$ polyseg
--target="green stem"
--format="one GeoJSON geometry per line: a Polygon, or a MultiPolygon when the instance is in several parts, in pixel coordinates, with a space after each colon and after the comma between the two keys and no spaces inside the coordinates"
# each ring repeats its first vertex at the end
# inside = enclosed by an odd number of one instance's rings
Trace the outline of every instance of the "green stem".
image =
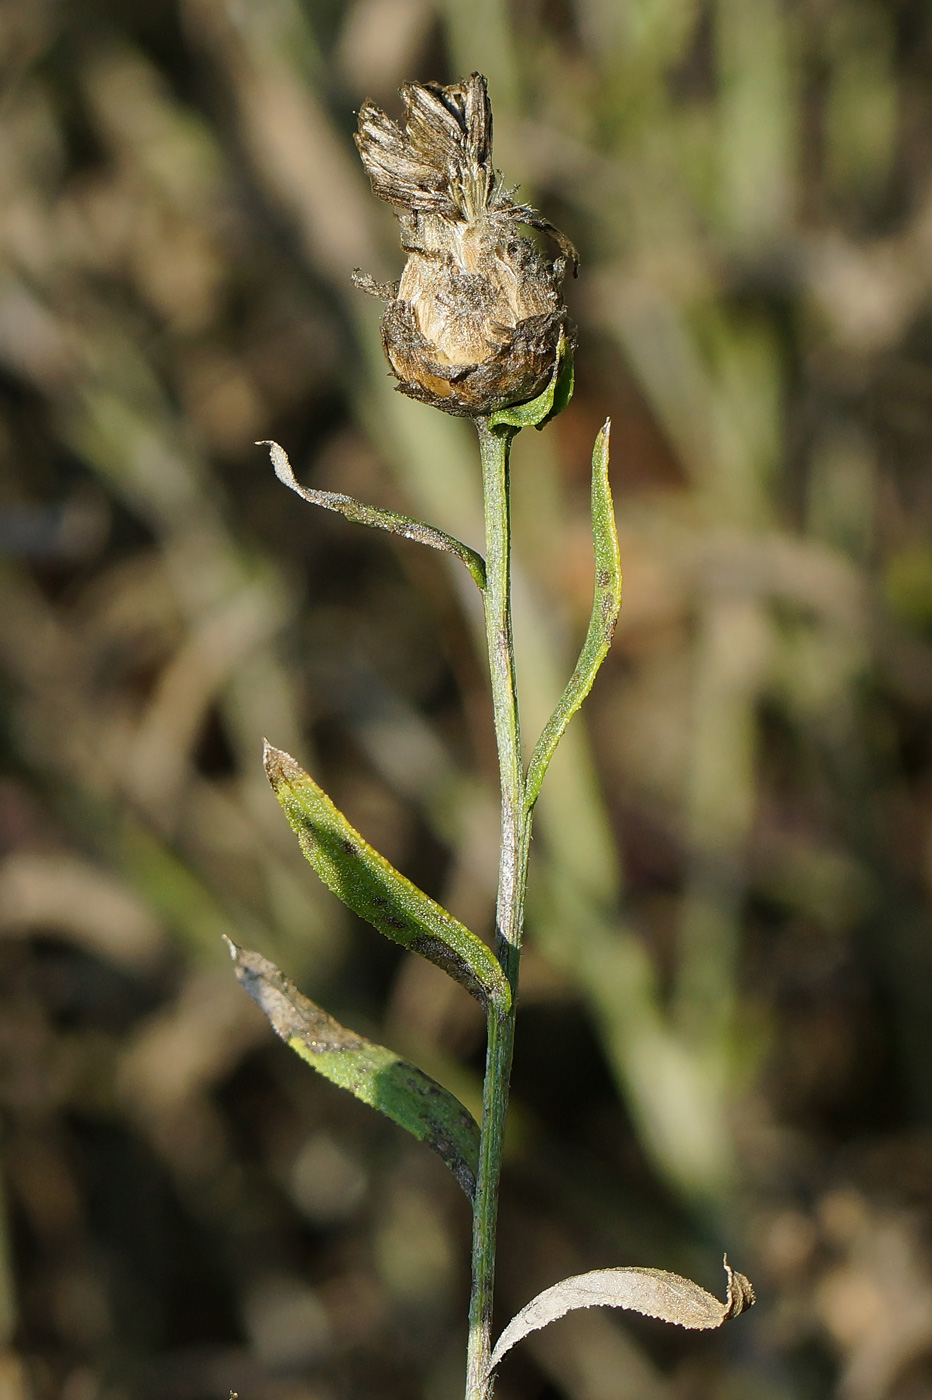
{"type": "Polygon", "coordinates": [[[506,1014],[490,1006],[479,1167],[473,1209],[472,1288],[470,1303],[466,1400],[486,1400],[491,1387],[486,1373],[491,1352],[491,1328],[499,1183],[514,1038],[516,999],[529,848],[530,814],[526,809],[526,783],[521,748],[512,629],[510,586],[510,449],[515,430],[492,431],[486,419],[475,419],[481,452],[486,526],[486,586],[483,594],[501,791],[501,848],[496,921],[496,952],[512,987],[512,1006],[506,1014]]]}

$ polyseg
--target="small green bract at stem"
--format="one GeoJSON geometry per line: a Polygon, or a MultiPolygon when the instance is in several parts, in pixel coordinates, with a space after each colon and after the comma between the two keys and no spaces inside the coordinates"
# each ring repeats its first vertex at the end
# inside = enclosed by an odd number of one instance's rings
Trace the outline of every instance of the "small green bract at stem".
{"type": "Polygon", "coordinates": [[[329,889],[384,936],[433,962],[480,1000],[503,1011],[511,1005],[511,991],[501,967],[491,950],[472,932],[404,876],[366,842],[313,779],[290,755],[266,743],[264,759],[268,778],[310,864],[329,889]]]}
{"type": "Polygon", "coordinates": [[[596,439],[592,463],[591,508],[595,575],[593,602],[587,635],[573,674],[558,704],[538,740],[528,768],[526,798],[529,809],[536,801],[549,763],[570,720],[582,705],[610,648],[621,605],[621,564],[609,475],[609,446],[610,424],[608,419],[596,439]]]}
{"type": "Polygon", "coordinates": [[[549,383],[542,393],[530,401],[500,410],[489,417],[489,425],[493,430],[520,429],[526,427],[535,427],[540,430],[566,407],[572,397],[574,385],[574,359],[572,345],[564,331],[559,343],[554,371],[549,383]]]}
{"type": "Polygon", "coordinates": [[[344,1028],[321,1008],[298,991],[274,964],[256,952],[239,948],[227,939],[238,979],[268,1018],[275,1032],[318,1073],[384,1114],[440,1155],[470,1199],[474,1193],[479,1151],[479,1128],[467,1109],[453,1095],[425,1073],[390,1050],[344,1028]]]}

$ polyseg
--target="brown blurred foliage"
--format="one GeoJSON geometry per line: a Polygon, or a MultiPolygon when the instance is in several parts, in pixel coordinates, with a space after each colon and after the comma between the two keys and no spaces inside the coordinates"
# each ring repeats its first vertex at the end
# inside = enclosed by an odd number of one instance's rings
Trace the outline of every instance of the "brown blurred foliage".
{"type": "Polygon", "coordinates": [[[303,0],[7,0],[0,12],[0,637],[3,773],[0,789],[0,1395],[5,1400],[213,1400],[236,1388],[243,1400],[451,1400],[462,1392],[468,1227],[466,1204],[440,1162],[291,1057],[236,985],[219,934],[262,950],[339,1018],[410,1056],[474,1104],[482,1065],[482,1027],[466,994],[345,915],[304,864],[260,768],[262,734],[303,760],[372,843],[479,932],[489,932],[496,863],[495,769],[474,598],[448,561],[312,511],[277,483],[254,438],[281,440],[303,480],[413,513],[477,545],[478,471],[468,427],[394,394],[378,349],[377,308],[349,286],[354,266],[391,278],[401,270],[392,215],[372,198],[351,142],[355,109],[369,96],[397,115],[400,81],[487,73],[496,114],[496,164],[581,248],[582,276],[568,291],[579,330],[576,401],[546,434],[523,434],[516,451],[519,657],[528,737],[543,723],[584,631],[591,591],[586,476],[594,432],[609,412],[627,595],[614,651],[554,765],[540,807],[500,1243],[500,1320],[561,1275],[616,1263],[673,1268],[717,1288],[722,1247],[758,1287],[755,1312],[708,1339],[593,1312],[566,1319],[522,1344],[502,1367],[501,1400],[924,1399],[932,1390],[932,87],[932,18],[920,0],[303,0]]]}

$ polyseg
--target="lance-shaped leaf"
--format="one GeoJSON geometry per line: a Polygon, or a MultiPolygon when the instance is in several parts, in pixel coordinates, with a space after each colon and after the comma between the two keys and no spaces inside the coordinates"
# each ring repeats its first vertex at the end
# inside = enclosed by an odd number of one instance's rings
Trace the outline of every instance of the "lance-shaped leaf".
{"type": "Polygon", "coordinates": [[[449,1091],[412,1064],[390,1051],[346,1029],[294,987],[270,961],[253,951],[238,948],[228,941],[238,979],[268,1018],[275,1032],[320,1074],[378,1110],[435,1151],[449,1167],[468,1196],[472,1198],[478,1166],[479,1128],[470,1113],[449,1091]]]}
{"type": "Polygon", "coordinates": [[[286,452],[277,442],[264,440],[255,444],[268,446],[275,471],[279,480],[310,503],[341,514],[355,522],[396,534],[453,555],[464,563],[481,590],[485,588],[486,579],[484,559],[478,553],[445,532],[396,512],[375,507],[344,494],[301,486],[296,479],[286,452]]]}
{"type": "Polygon", "coordinates": [[[405,877],[366,842],[313,779],[290,755],[265,743],[264,761],[269,780],[308,860],[326,886],[350,908],[388,938],[434,962],[480,1000],[506,1012],[511,1002],[510,986],[495,955],[476,935],[405,877]]]}
{"type": "Polygon", "coordinates": [[[564,409],[572,397],[574,386],[574,361],[572,345],[564,332],[560,339],[554,371],[548,386],[535,399],[497,411],[490,416],[489,423],[492,428],[519,429],[532,426],[541,429],[564,409]]]}
{"type": "Polygon", "coordinates": [[[516,1315],[501,1334],[490,1359],[489,1373],[495,1368],[508,1350],[531,1331],[538,1330],[572,1310],[596,1306],[620,1307],[690,1329],[716,1329],[730,1318],[736,1317],[755,1303],[754,1289],[746,1277],[730,1268],[726,1256],[727,1291],[724,1303],[693,1282],[667,1271],[636,1267],[599,1270],[566,1279],[539,1294],[516,1315]]]}
{"type": "Polygon", "coordinates": [[[592,463],[591,506],[595,575],[593,602],[587,635],[573,674],[558,704],[539,738],[530,762],[527,781],[527,800],[529,808],[535,803],[552,756],[571,718],[579,709],[591,689],[598,671],[609,650],[621,605],[621,570],[619,548],[609,476],[609,445],[610,423],[608,419],[596,439],[592,463]]]}

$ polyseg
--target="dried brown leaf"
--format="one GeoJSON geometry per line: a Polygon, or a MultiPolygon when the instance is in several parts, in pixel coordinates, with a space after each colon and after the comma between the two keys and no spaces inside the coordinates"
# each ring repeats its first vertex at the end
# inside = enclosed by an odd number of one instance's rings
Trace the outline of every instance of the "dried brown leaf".
{"type": "Polygon", "coordinates": [[[540,1329],[572,1310],[597,1306],[620,1307],[690,1329],[714,1329],[748,1309],[755,1301],[754,1289],[746,1277],[730,1268],[726,1255],[724,1263],[728,1281],[726,1299],[722,1302],[692,1281],[663,1270],[633,1267],[599,1270],[568,1278],[540,1293],[515,1316],[503,1331],[492,1354],[488,1371],[494,1369],[508,1350],[531,1331],[540,1329]]]}

